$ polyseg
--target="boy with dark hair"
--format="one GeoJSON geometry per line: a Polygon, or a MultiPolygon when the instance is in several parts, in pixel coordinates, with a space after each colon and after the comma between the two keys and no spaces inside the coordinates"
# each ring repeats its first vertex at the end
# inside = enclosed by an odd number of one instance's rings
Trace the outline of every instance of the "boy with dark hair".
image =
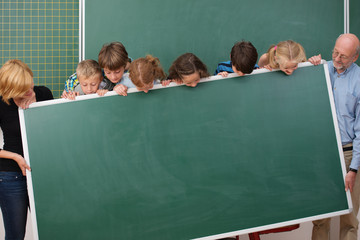
{"type": "Polygon", "coordinates": [[[230,57],[231,61],[223,62],[219,63],[214,75],[221,75],[225,77],[230,73],[236,73],[241,76],[252,73],[253,69],[259,68],[256,64],[258,55],[256,48],[250,42],[244,41],[235,43],[231,50],[230,57]]]}

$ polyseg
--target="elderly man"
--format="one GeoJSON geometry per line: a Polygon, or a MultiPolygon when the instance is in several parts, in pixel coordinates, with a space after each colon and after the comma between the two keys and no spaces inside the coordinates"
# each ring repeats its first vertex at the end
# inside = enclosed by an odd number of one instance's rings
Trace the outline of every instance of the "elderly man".
{"type": "MultiPolygon", "coordinates": [[[[328,62],[328,65],[333,92],[338,122],[340,131],[347,171],[345,179],[345,191],[350,190],[353,204],[353,210],[350,214],[344,215],[340,217],[340,240],[357,240],[358,224],[357,216],[359,208],[360,188],[360,173],[357,174],[360,164],[360,67],[354,62],[359,58],[360,46],[359,39],[353,34],[343,34],[338,37],[335,44],[332,55],[332,61],[328,62]]],[[[312,240],[329,240],[330,218],[319,220],[313,222],[312,240]]],[[[308,59],[314,64],[320,63],[321,55],[308,59]]]]}

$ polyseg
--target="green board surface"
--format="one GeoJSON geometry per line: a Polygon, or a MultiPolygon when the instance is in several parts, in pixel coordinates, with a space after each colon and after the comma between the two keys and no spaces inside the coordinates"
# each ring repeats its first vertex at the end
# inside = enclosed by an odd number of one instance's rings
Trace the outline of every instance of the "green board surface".
{"type": "MultiPolygon", "coordinates": [[[[349,11],[350,16],[349,18],[350,24],[349,28],[351,33],[355,34],[359,39],[360,37],[360,17],[359,19],[360,13],[360,1],[356,0],[349,0],[349,11]]],[[[359,65],[360,63],[360,59],[358,59],[356,63],[359,65]]]]}
{"type": "Polygon", "coordinates": [[[181,86],[162,88],[145,93],[130,93],[127,97],[109,96],[36,107],[23,111],[27,135],[25,147],[28,151],[32,170],[32,182],[35,206],[39,239],[142,239],[191,239],[253,228],[307,218],[347,210],[349,207],[344,189],[343,176],[323,65],[298,68],[291,77],[279,72],[263,73],[200,83],[196,88],[181,86]]]}
{"type": "Polygon", "coordinates": [[[85,58],[97,59],[99,51],[104,43],[119,41],[123,43],[127,50],[130,57],[134,59],[150,54],[159,58],[166,72],[171,64],[179,55],[188,52],[193,52],[207,65],[210,73],[214,72],[218,63],[229,59],[231,49],[235,42],[243,40],[251,41],[258,51],[259,56],[267,51],[270,45],[289,39],[302,43],[308,57],[322,53],[323,59],[330,60],[335,40],[344,30],[344,1],[330,0],[325,2],[309,0],[298,1],[278,0],[262,0],[258,1],[248,0],[239,1],[235,0],[220,1],[216,0],[155,0],[151,1],[135,0],[101,0],[103,1],[85,1],[85,58]]]}

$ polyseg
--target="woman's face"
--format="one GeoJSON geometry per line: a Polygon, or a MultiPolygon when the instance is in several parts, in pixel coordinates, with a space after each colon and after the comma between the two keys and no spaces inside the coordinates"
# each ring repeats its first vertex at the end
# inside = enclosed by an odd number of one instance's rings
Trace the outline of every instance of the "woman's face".
{"type": "Polygon", "coordinates": [[[30,88],[20,97],[23,98],[27,98],[25,99],[33,97],[34,93],[35,95],[33,88],[34,88],[34,84],[32,81],[30,88]]]}

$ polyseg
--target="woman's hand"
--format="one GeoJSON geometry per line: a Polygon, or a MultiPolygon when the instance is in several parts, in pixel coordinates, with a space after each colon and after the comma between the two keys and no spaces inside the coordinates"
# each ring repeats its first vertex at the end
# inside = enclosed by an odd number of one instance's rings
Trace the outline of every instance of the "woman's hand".
{"type": "Polygon", "coordinates": [[[18,98],[14,98],[14,101],[17,106],[23,109],[27,109],[31,103],[32,103],[36,102],[36,98],[35,93],[33,90],[32,93],[30,96],[26,97],[18,98]]]}
{"type": "Polygon", "coordinates": [[[17,163],[21,170],[23,175],[26,176],[26,170],[32,171],[31,170],[31,169],[27,163],[26,162],[24,158],[19,154],[12,152],[4,150],[1,150],[0,153],[0,157],[2,158],[11,159],[15,161],[17,163]]]}
{"type": "Polygon", "coordinates": [[[22,172],[23,176],[26,176],[26,170],[31,171],[31,169],[29,165],[27,164],[25,160],[21,155],[17,154],[16,155],[13,159],[15,161],[16,161],[22,172]]]}

